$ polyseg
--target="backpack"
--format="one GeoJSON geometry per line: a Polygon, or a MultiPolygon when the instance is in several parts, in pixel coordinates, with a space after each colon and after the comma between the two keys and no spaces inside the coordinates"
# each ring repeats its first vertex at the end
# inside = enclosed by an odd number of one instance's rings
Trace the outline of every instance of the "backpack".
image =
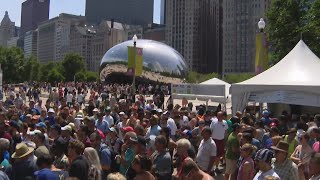
{"type": "Polygon", "coordinates": [[[99,157],[101,160],[101,151],[105,150],[103,149],[108,149],[110,152],[110,160],[111,158],[110,170],[104,173],[107,175],[110,173],[119,172],[120,166],[121,165],[116,163],[118,162],[115,160],[117,155],[119,154],[117,153],[112,149],[114,148],[110,148],[106,145],[101,145],[101,147],[99,153],[99,157]]]}

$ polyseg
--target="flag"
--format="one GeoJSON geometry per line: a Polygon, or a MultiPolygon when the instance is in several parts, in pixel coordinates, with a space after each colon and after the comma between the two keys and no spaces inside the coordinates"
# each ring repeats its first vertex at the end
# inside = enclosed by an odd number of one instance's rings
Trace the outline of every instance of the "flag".
{"type": "Polygon", "coordinates": [[[256,74],[258,74],[262,72],[268,68],[268,48],[266,35],[263,33],[258,33],[256,36],[256,48],[255,65],[255,70],[256,74]]]}
{"type": "Polygon", "coordinates": [[[135,47],[129,46],[128,47],[128,65],[127,74],[132,76],[134,72],[136,76],[140,76],[142,75],[143,67],[143,50],[144,49],[135,47]],[[135,54],[135,50],[136,48],[136,52],[135,54]]]}

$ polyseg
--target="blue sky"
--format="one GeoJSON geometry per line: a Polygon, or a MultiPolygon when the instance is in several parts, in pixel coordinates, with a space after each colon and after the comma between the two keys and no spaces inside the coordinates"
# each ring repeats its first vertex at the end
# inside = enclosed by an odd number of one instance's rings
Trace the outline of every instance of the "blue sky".
{"type": "MultiPolygon", "coordinates": [[[[85,15],[85,1],[87,0],[51,0],[50,11],[50,18],[51,18],[55,17],[61,13],[66,13],[78,15],[85,15]]],[[[0,0],[0,22],[3,17],[5,13],[6,10],[7,12],[8,10],[10,19],[16,23],[16,26],[20,26],[21,12],[21,3],[25,1],[26,0],[0,0]]],[[[160,18],[159,16],[160,8],[159,10],[160,4],[160,0],[154,0],[154,22],[158,23],[160,18]]]]}

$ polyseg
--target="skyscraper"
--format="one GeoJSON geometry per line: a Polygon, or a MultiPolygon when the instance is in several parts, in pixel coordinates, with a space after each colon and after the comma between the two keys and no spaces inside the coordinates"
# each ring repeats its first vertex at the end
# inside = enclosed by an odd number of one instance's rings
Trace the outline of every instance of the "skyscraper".
{"type": "Polygon", "coordinates": [[[128,24],[143,25],[151,24],[153,21],[153,10],[154,0],[86,0],[86,10],[85,14],[89,22],[98,25],[104,20],[113,20],[117,22],[128,24]]]}
{"type": "Polygon", "coordinates": [[[219,51],[220,47],[219,42],[219,0],[171,0],[166,2],[166,42],[183,55],[188,64],[190,70],[197,71],[203,73],[220,72],[222,66],[219,57],[219,51]]]}
{"type": "Polygon", "coordinates": [[[26,0],[26,1],[22,3],[21,16],[21,23],[20,36],[24,36],[25,33],[31,30],[35,30],[38,27],[39,23],[40,23],[49,19],[49,14],[50,0],[26,0]]]}
{"type": "Polygon", "coordinates": [[[160,8],[160,24],[165,24],[166,18],[166,0],[159,0],[161,1],[160,8]]]}
{"type": "Polygon", "coordinates": [[[14,38],[15,32],[15,23],[10,20],[8,12],[6,10],[4,17],[1,22],[0,29],[0,46],[2,46],[6,47],[7,45],[8,40],[10,40],[13,36],[14,38]]]}
{"type": "Polygon", "coordinates": [[[250,72],[254,72],[255,45],[255,36],[258,31],[258,27],[257,24],[260,18],[264,18],[271,1],[269,0],[224,0],[223,3],[223,69],[223,74],[234,73],[250,72]]]}

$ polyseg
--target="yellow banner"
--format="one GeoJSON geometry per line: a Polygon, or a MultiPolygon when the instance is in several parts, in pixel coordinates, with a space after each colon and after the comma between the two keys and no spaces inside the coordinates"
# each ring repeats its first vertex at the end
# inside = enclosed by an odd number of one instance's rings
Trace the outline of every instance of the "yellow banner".
{"type": "Polygon", "coordinates": [[[256,74],[258,74],[264,71],[268,68],[268,48],[266,36],[264,33],[258,33],[256,36],[256,48],[255,65],[255,70],[256,74]]]}
{"type": "Polygon", "coordinates": [[[135,47],[129,46],[128,47],[128,69],[127,71],[128,75],[133,75],[134,71],[136,76],[140,76],[142,75],[143,67],[143,50],[144,49],[135,47]],[[136,49],[136,53],[135,51],[136,49]]]}

